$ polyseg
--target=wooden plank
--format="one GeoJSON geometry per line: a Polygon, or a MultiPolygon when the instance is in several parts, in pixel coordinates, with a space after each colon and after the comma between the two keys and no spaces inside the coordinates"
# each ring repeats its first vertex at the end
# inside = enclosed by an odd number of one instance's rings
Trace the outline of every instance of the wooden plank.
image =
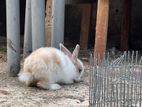
{"type": "Polygon", "coordinates": [[[129,28],[129,23],[130,19],[129,16],[130,18],[131,6],[131,0],[124,0],[123,5],[123,10],[122,21],[121,28],[120,43],[120,49],[123,51],[128,50],[128,42],[129,28]]]}
{"type": "Polygon", "coordinates": [[[99,54],[102,59],[104,53],[106,49],[107,37],[108,26],[109,12],[109,0],[98,0],[97,15],[96,30],[95,44],[94,55],[99,54]]]}
{"type": "Polygon", "coordinates": [[[45,25],[45,34],[46,42],[46,46],[51,46],[51,35],[52,25],[53,27],[52,22],[52,0],[47,0],[46,5],[46,12],[45,25]]]}
{"type": "Polygon", "coordinates": [[[80,40],[80,45],[82,49],[87,49],[88,47],[88,39],[89,35],[90,23],[91,12],[91,8],[92,6],[91,5],[93,4],[82,4],[82,18],[81,25],[80,40]]]}
{"type": "Polygon", "coordinates": [[[75,4],[88,3],[93,3],[97,1],[98,0],[65,0],[65,3],[66,5],[71,4],[75,4]]]}

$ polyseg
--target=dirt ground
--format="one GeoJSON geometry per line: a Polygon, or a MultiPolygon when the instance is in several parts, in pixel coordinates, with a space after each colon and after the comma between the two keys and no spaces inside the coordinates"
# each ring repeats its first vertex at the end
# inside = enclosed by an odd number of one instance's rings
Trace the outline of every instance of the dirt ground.
{"type": "Polygon", "coordinates": [[[70,85],[63,85],[62,89],[55,91],[44,90],[34,87],[27,87],[19,82],[17,78],[18,77],[9,77],[8,74],[6,66],[6,53],[0,51],[0,107],[88,107],[89,103],[89,77],[90,67],[87,62],[84,62],[85,66],[85,72],[83,78],[83,82],[77,83],[70,85]]]}

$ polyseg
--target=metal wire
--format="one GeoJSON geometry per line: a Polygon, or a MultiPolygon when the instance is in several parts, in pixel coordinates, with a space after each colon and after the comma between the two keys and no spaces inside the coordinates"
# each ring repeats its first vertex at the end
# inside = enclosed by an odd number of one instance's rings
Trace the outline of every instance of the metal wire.
{"type": "Polygon", "coordinates": [[[90,93],[89,99],[90,107],[142,107],[142,56],[141,58],[138,54],[138,51],[134,52],[133,50],[132,52],[128,51],[129,52],[124,52],[121,56],[115,59],[114,60],[110,58],[109,53],[105,54],[104,53],[104,57],[101,61],[99,57],[96,54],[97,58],[94,58],[91,54],[90,61],[94,64],[90,64],[92,65],[92,70],[90,76],[90,89],[89,93],[90,93]],[[91,60],[93,59],[94,61],[91,60]]]}

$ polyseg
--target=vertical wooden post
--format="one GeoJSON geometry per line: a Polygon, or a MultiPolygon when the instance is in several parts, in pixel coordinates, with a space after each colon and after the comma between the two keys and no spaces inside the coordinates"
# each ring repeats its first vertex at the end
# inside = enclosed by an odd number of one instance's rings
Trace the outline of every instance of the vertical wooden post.
{"type": "Polygon", "coordinates": [[[31,0],[31,5],[32,9],[31,7],[32,17],[32,49],[34,50],[40,48],[40,47],[44,47],[45,45],[45,0],[31,0]]]}
{"type": "Polygon", "coordinates": [[[32,50],[32,36],[31,21],[31,0],[26,0],[26,9],[25,13],[26,11],[25,19],[25,23],[24,38],[24,51],[23,56],[24,58],[28,56],[31,52],[32,50]]]}
{"type": "Polygon", "coordinates": [[[46,46],[51,46],[51,41],[52,31],[51,33],[53,25],[52,24],[52,1],[54,0],[47,0],[46,7],[46,12],[45,25],[45,32],[46,42],[46,46]]]}
{"type": "Polygon", "coordinates": [[[108,26],[109,12],[109,0],[98,0],[97,15],[96,30],[95,44],[94,48],[95,46],[94,52],[95,56],[97,53],[97,55],[99,54],[102,59],[104,53],[106,49],[107,37],[108,26]]]}
{"type": "Polygon", "coordinates": [[[128,42],[129,28],[130,17],[131,9],[131,0],[124,0],[123,5],[123,9],[122,20],[121,29],[121,33],[120,37],[121,35],[120,40],[120,48],[123,52],[124,51],[128,50],[128,42]]]}
{"type": "Polygon", "coordinates": [[[7,65],[8,71],[11,77],[12,76],[17,76],[18,73],[20,69],[20,29],[19,14],[19,9],[20,11],[19,4],[19,0],[6,0],[6,10],[7,26],[7,65]]]}
{"type": "Polygon", "coordinates": [[[52,8],[52,21],[53,25],[52,29],[52,33],[51,42],[52,40],[51,45],[54,47],[59,48],[59,43],[64,42],[64,23],[65,9],[65,0],[52,0],[53,3],[52,8]]]}
{"type": "Polygon", "coordinates": [[[80,40],[80,45],[82,49],[87,49],[88,47],[88,39],[90,26],[90,22],[91,10],[91,6],[92,8],[91,4],[82,4],[82,18],[81,25],[80,40]]]}

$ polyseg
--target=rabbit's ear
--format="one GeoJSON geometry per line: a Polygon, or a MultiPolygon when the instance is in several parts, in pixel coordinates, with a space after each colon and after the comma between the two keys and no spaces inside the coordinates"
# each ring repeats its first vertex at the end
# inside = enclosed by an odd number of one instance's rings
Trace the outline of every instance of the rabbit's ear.
{"type": "Polygon", "coordinates": [[[58,45],[60,46],[60,50],[66,55],[70,57],[72,56],[71,52],[61,43],[58,45]]]}
{"type": "Polygon", "coordinates": [[[75,61],[77,61],[78,55],[80,48],[81,47],[77,44],[72,54],[72,59],[75,61]]]}

